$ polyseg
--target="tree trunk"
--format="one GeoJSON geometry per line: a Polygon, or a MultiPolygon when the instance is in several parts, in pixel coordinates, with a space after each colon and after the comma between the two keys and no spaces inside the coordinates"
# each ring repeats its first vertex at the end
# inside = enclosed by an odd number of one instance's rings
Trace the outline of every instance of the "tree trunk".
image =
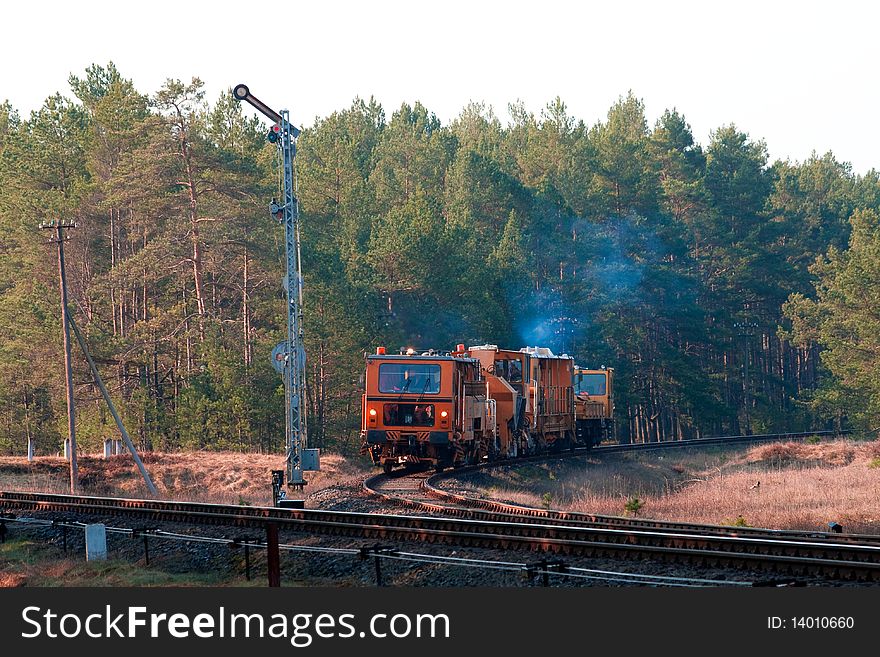
{"type": "Polygon", "coordinates": [[[206,312],[203,283],[203,251],[199,229],[198,200],[198,193],[192,161],[191,149],[183,131],[180,142],[180,154],[184,161],[186,177],[186,186],[188,190],[189,206],[190,233],[192,248],[192,258],[193,276],[197,308],[197,312],[199,316],[199,341],[204,342],[204,317],[206,312]]]}
{"type": "Polygon", "coordinates": [[[243,274],[242,311],[243,349],[243,358],[246,369],[252,364],[252,350],[250,337],[251,335],[249,302],[249,292],[248,288],[249,282],[249,255],[247,245],[245,242],[243,274]]]}

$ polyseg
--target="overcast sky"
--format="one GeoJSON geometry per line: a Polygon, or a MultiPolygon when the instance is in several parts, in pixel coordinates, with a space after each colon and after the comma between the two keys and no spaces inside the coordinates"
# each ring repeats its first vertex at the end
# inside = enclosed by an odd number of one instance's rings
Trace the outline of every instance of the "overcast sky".
{"type": "Polygon", "coordinates": [[[508,102],[520,99],[536,114],[558,94],[572,115],[591,125],[605,117],[610,106],[629,90],[644,101],[651,125],[665,109],[675,107],[687,118],[699,143],[708,144],[709,132],[729,122],[768,145],[771,158],[798,160],[830,150],[859,174],[880,166],[880,131],[877,124],[880,96],[879,4],[846,0],[826,2],[776,0],[723,2],[678,0],[593,2],[441,0],[435,2],[312,0],[306,3],[154,0],[138,3],[95,0],[29,3],[13,0],[2,7],[3,37],[0,41],[0,101],[6,97],[25,118],[56,90],[69,96],[68,75],[81,74],[89,64],[113,62],[143,92],[154,93],[166,78],[202,78],[212,102],[226,89],[242,81],[271,107],[289,109],[293,123],[310,126],[315,118],[348,107],[355,96],[376,97],[389,115],[403,102],[419,100],[447,124],[470,101],[485,101],[506,122],[508,102]]]}

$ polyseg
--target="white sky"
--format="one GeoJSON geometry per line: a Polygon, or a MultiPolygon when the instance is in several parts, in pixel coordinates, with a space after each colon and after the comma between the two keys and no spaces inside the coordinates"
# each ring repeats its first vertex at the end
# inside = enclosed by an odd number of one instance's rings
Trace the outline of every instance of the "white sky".
{"type": "Polygon", "coordinates": [[[591,125],[606,116],[608,108],[630,89],[645,102],[650,124],[667,108],[676,107],[690,122],[697,140],[705,146],[711,130],[732,122],[755,139],[766,139],[771,157],[802,161],[813,152],[833,151],[839,160],[851,162],[856,174],[880,167],[880,77],[879,4],[867,0],[826,2],[777,0],[697,1],[682,0],[575,2],[556,0],[441,0],[429,3],[415,0],[252,2],[146,0],[138,3],[98,0],[25,2],[14,0],[0,9],[0,102],[6,97],[25,117],[55,90],[70,96],[67,77],[111,60],[143,92],[154,93],[166,78],[202,77],[212,103],[223,90],[244,81],[255,95],[276,109],[289,108],[292,122],[310,126],[315,118],[348,107],[355,96],[376,97],[389,116],[403,102],[421,101],[446,124],[471,100],[486,101],[505,122],[507,103],[521,98],[536,115],[557,94],[565,101],[571,114],[591,125]]]}

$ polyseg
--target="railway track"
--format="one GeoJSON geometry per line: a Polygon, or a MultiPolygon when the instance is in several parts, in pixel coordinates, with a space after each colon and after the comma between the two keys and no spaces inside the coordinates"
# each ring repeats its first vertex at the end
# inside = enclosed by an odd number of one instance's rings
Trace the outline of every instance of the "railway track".
{"type": "Polygon", "coordinates": [[[30,515],[44,513],[83,516],[138,518],[152,523],[167,522],[261,528],[266,530],[268,550],[277,549],[278,529],[385,541],[414,541],[485,548],[542,551],[568,555],[641,559],[667,559],[720,567],[754,568],[799,575],[819,575],[850,579],[880,581],[880,545],[864,545],[822,540],[800,540],[628,529],[568,525],[531,518],[531,522],[511,521],[497,517],[476,519],[233,506],[193,503],[8,492],[1,492],[0,507],[5,513],[22,511],[30,515]]]}
{"type": "MultiPolygon", "coordinates": [[[[723,544],[740,554],[765,555],[766,561],[752,560],[752,565],[777,569],[781,563],[806,565],[797,555],[802,552],[817,555],[828,563],[813,571],[832,576],[862,576],[848,566],[837,570],[831,563],[837,560],[834,552],[843,557],[848,551],[841,546],[865,548],[864,556],[873,553],[875,564],[880,555],[880,536],[810,531],[777,530],[747,527],[734,527],[600,515],[527,507],[463,495],[439,488],[440,481],[504,464],[503,462],[470,467],[444,473],[406,472],[394,476],[378,475],[365,480],[364,487],[371,494],[389,501],[426,512],[476,521],[530,524],[543,527],[566,527],[598,532],[603,537],[615,536],[601,532],[630,532],[629,537],[633,543],[644,541],[656,546],[664,542],[658,537],[667,536],[669,546],[696,546],[692,553],[672,550],[664,556],[687,561],[704,561],[707,557],[705,546],[712,550],[723,544]]],[[[725,444],[758,440],[772,440],[800,438],[815,434],[775,434],[756,437],[739,437],[688,441],[688,445],[725,444]]],[[[657,445],[643,446],[603,446],[593,451],[602,453],[663,448],[657,445]]],[[[562,454],[520,460],[516,463],[583,456],[582,452],[578,454],[562,454]]],[[[737,559],[729,556],[721,561],[728,566],[737,559]]],[[[869,579],[877,579],[877,575],[869,575],[869,579]]]]}

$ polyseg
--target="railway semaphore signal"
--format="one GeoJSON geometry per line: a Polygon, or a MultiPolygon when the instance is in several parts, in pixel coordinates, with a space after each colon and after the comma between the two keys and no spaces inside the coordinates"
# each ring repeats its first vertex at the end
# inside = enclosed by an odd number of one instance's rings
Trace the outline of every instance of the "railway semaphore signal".
{"type": "MultiPolygon", "coordinates": [[[[276,346],[271,356],[273,366],[282,373],[285,385],[286,429],[286,461],[287,485],[301,491],[306,482],[303,472],[319,470],[319,449],[307,449],[306,415],[304,410],[305,390],[305,352],[303,344],[302,311],[302,278],[299,236],[299,214],[298,201],[294,193],[296,186],[293,164],[296,152],[296,139],[301,131],[290,123],[288,110],[277,112],[252,95],[247,85],[239,84],[232,90],[235,100],[247,102],[274,123],[267,133],[267,139],[281,150],[283,165],[283,197],[281,202],[273,199],[269,209],[272,216],[284,224],[286,241],[286,275],[284,282],[287,300],[287,340],[276,346]]],[[[277,501],[286,506],[302,506],[302,501],[277,501]]]]}

